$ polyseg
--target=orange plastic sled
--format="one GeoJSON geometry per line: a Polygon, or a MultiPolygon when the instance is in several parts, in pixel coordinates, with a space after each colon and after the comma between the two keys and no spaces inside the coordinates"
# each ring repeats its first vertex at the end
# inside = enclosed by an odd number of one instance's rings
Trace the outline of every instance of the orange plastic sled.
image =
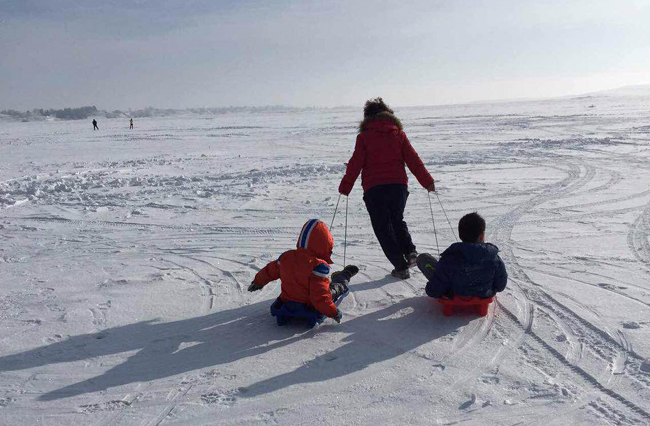
{"type": "Polygon", "coordinates": [[[486,316],[488,312],[489,304],[493,302],[494,298],[495,297],[485,298],[455,296],[452,298],[439,298],[438,301],[442,304],[443,310],[443,314],[446,316],[451,316],[455,308],[469,308],[474,309],[479,316],[486,316]]]}

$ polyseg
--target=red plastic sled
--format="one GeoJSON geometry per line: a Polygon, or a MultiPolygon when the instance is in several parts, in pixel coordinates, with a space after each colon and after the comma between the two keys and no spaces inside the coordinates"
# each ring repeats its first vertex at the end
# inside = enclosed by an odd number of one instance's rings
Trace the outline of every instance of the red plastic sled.
{"type": "Polygon", "coordinates": [[[488,312],[489,304],[493,302],[494,298],[495,297],[485,298],[455,296],[452,298],[439,298],[438,301],[442,304],[443,310],[443,314],[446,316],[451,316],[455,308],[461,307],[474,309],[479,316],[486,316],[488,312]]]}

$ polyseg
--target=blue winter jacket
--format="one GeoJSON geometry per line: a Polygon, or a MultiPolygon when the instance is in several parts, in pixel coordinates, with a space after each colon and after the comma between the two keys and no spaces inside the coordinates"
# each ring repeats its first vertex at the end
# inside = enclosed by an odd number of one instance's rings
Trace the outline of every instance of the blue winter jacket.
{"type": "Polygon", "coordinates": [[[504,263],[498,255],[498,249],[495,245],[488,243],[469,243],[459,242],[453,244],[443,252],[435,267],[435,271],[426,285],[426,292],[429,297],[439,298],[443,296],[452,297],[453,295],[486,298],[491,297],[505,289],[507,281],[507,274],[504,263]]]}

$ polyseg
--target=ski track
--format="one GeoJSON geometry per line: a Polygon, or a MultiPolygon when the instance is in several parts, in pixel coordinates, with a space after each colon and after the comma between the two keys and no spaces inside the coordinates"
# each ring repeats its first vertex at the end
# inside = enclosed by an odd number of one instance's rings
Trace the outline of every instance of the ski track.
{"type": "Polygon", "coordinates": [[[650,201],[645,207],[641,214],[630,227],[627,240],[630,250],[638,261],[650,271],[650,201]]]}

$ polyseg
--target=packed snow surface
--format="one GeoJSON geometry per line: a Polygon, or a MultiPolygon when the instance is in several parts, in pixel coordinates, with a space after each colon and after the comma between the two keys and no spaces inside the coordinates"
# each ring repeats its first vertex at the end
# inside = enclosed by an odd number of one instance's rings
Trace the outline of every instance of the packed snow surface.
{"type": "Polygon", "coordinates": [[[609,95],[547,101],[397,109],[408,136],[436,180],[439,193],[429,196],[411,176],[406,218],[419,251],[438,255],[432,212],[440,251],[456,240],[452,229],[463,214],[478,210],[487,220],[487,240],[498,246],[511,279],[484,319],[467,312],[444,318],[438,303],[424,296],[425,279],[419,271],[403,282],[394,278],[373,233],[358,181],[348,200],[342,197],[332,229],[336,243],[333,270],[343,267],[343,260],[361,267],[341,308],[345,315],[340,325],[329,320],[311,331],[299,323],[278,328],[268,309],[280,290],[278,281],[253,294],[245,291],[257,270],[294,245],[303,222],[318,217],[330,225],[338,199],[337,188],[354,145],[361,109],[235,112],[210,116],[138,119],[130,132],[126,119],[99,119],[99,131],[93,131],[90,121],[0,122],[0,425],[313,425],[497,425],[650,425],[650,98],[609,95]]]}

